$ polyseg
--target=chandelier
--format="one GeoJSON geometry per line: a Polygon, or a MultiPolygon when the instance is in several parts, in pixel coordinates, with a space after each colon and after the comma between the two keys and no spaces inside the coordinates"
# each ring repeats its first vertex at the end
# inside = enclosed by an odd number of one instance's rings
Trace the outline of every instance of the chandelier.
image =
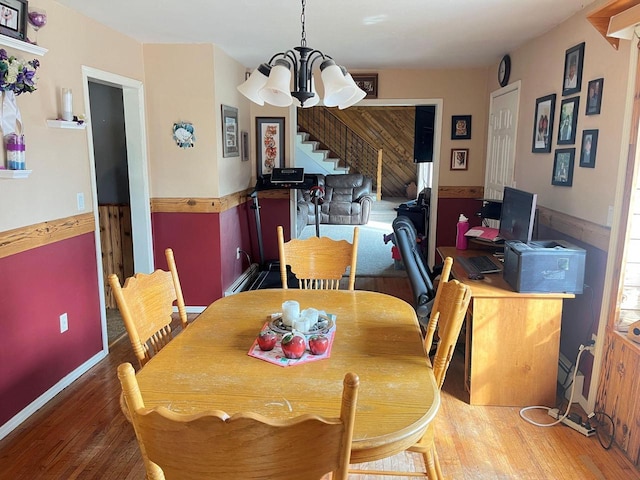
{"type": "Polygon", "coordinates": [[[252,73],[246,81],[237,87],[242,94],[255,103],[262,106],[265,102],[273,106],[286,107],[293,103],[297,106],[304,107],[311,107],[319,103],[319,96],[316,91],[313,75],[314,66],[320,61],[319,67],[324,88],[324,95],[323,102],[325,106],[343,109],[351,106],[363,99],[367,94],[356,85],[352,77],[344,67],[337,65],[333,59],[319,51],[306,46],[305,13],[306,0],[302,0],[302,8],[301,19],[302,29],[300,46],[274,55],[267,63],[263,63],[256,69],[252,73]],[[293,90],[290,91],[292,67],[293,69],[293,90]]]}

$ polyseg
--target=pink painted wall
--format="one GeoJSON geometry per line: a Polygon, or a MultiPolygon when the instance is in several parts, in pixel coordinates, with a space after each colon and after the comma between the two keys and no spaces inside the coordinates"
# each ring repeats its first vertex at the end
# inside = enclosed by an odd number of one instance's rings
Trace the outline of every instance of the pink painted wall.
{"type": "MultiPolygon", "coordinates": [[[[222,296],[227,287],[250,265],[244,253],[237,260],[236,251],[238,247],[251,256],[252,262],[258,262],[258,252],[255,228],[254,210],[250,208],[249,202],[220,213],[152,213],[152,221],[155,263],[157,268],[167,269],[164,251],[167,247],[173,248],[185,300],[187,306],[206,306],[222,296]]],[[[274,221],[269,218],[273,215],[266,213],[267,225],[274,221]]]]}
{"type": "Polygon", "coordinates": [[[220,271],[220,234],[219,215],[215,213],[152,213],[152,222],[155,264],[157,268],[167,269],[164,251],[168,246],[173,249],[182,287],[185,303],[190,306],[205,306],[221,296],[222,289],[220,271]]]}
{"type": "MultiPolygon", "coordinates": [[[[278,259],[277,230],[277,225],[282,225],[285,232],[285,238],[289,239],[289,233],[291,224],[289,213],[289,199],[268,198],[266,199],[259,199],[261,214],[261,221],[265,262],[278,259]]],[[[256,262],[260,261],[257,244],[257,235],[255,232],[255,223],[252,223],[252,232],[255,240],[251,239],[255,243],[254,256],[256,262]]]]}
{"type": "MultiPolygon", "coordinates": [[[[476,214],[481,208],[481,202],[475,199],[461,198],[438,198],[438,205],[436,235],[436,245],[429,247],[434,248],[441,246],[454,246],[456,238],[456,226],[461,213],[465,215],[469,220],[470,226],[476,226],[480,224],[480,221],[476,214]]],[[[436,264],[440,259],[436,256],[436,264]]]]}
{"type": "Polygon", "coordinates": [[[4,424],[61,379],[103,349],[94,238],[93,232],[83,235],[0,259],[0,330],[2,334],[2,347],[0,351],[0,425],[4,424]],[[60,334],[59,315],[68,313],[69,330],[60,334]]]}

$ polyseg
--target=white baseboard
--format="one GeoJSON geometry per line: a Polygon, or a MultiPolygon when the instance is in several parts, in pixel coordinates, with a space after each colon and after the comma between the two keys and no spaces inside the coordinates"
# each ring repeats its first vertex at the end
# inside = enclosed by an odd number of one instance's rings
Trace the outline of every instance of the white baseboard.
{"type": "MultiPolygon", "coordinates": [[[[185,308],[187,313],[195,313],[199,314],[203,312],[204,311],[206,307],[204,306],[188,306],[186,307],[185,308]]],[[[175,310],[177,313],[177,308],[175,310]]]]}
{"type": "Polygon", "coordinates": [[[6,423],[0,427],[0,441],[8,435],[38,410],[41,408],[58,394],[108,355],[108,350],[102,350],[71,372],[61,379],[54,385],[13,417],[6,423]]]}

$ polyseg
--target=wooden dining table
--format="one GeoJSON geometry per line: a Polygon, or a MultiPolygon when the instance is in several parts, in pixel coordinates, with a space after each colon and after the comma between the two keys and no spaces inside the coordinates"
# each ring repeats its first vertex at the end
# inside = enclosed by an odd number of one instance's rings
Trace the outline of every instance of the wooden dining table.
{"type": "Polygon", "coordinates": [[[163,406],[180,413],[193,413],[220,409],[230,414],[242,411],[252,411],[272,418],[287,419],[309,412],[334,418],[339,414],[344,375],[348,372],[358,373],[360,384],[352,448],[351,463],[374,461],[399,453],[416,442],[423,434],[439,408],[440,396],[429,360],[424,351],[421,332],[413,308],[403,300],[384,294],[366,291],[269,289],[244,292],[219,299],[206,308],[191,325],[178,335],[136,374],[146,407],[163,406]],[[312,307],[335,315],[336,330],[329,359],[282,367],[248,355],[255,338],[272,314],[280,312],[284,300],[298,300],[302,309],[312,307]]]}

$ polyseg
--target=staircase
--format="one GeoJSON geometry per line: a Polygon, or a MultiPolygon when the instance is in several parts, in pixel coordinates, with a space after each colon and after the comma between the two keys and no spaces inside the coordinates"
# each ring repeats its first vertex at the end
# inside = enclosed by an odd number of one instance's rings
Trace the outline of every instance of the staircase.
{"type": "Polygon", "coordinates": [[[333,114],[329,108],[316,106],[308,109],[297,108],[298,138],[295,143],[300,146],[302,152],[319,152],[317,163],[309,164],[309,167],[325,170],[329,173],[360,173],[372,179],[377,200],[381,200],[382,166],[382,151],[369,143],[352,129],[333,114]],[[327,150],[320,150],[319,145],[323,146],[327,150]],[[330,158],[330,154],[336,158],[330,158]],[[315,141],[310,141],[311,137],[315,141]]]}
{"type": "Polygon", "coordinates": [[[311,140],[309,133],[299,130],[296,136],[296,166],[304,167],[305,171],[324,174],[324,175],[333,174],[340,174],[349,173],[349,167],[340,166],[341,162],[339,158],[329,157],[330,150],[321,149],[320,142],[311,140]]]}

